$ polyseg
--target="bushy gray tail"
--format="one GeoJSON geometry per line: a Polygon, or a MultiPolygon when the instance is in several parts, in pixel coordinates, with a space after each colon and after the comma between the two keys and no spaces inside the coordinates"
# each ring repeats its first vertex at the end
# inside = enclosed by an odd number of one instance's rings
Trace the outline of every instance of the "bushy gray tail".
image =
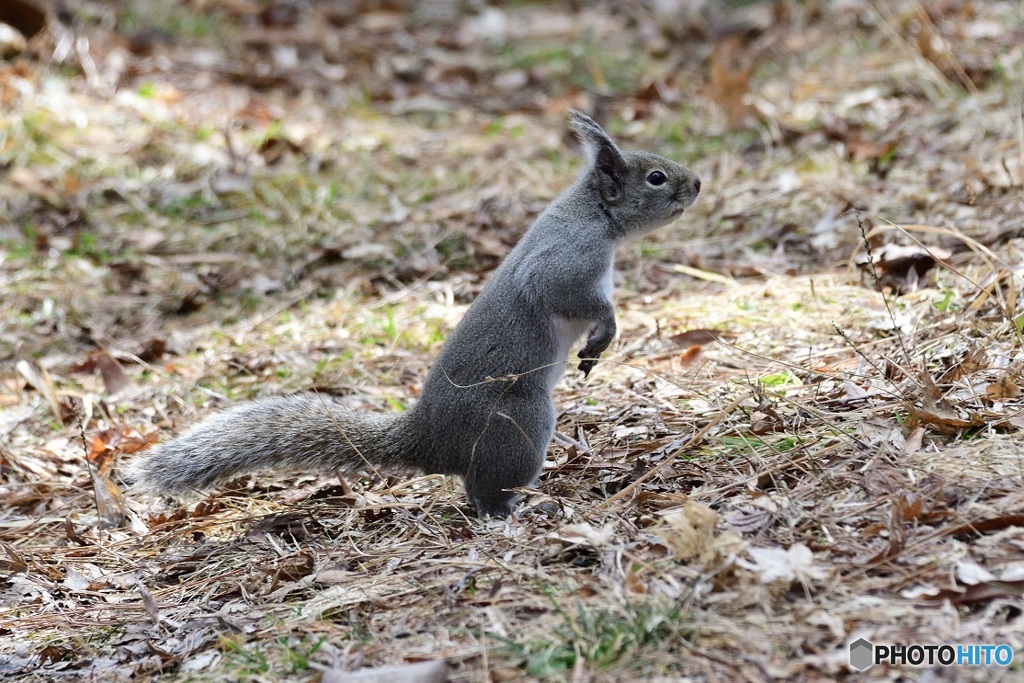
{"type": "Polygon", "coordinates": [[[125,479],[141,488],[174,495],[205,489],[220,481],[262,469],[280,469],[322,471],[352,471],[370,465],[393,469],[427,469],[427,463],[416,462],[416,445],[408,427],[409,413],[377,413],[351,410],[328,397],[311,394],[271,397],[242,403],[213,415],[179,436],[134,460],[125,473],[125,479]]]}

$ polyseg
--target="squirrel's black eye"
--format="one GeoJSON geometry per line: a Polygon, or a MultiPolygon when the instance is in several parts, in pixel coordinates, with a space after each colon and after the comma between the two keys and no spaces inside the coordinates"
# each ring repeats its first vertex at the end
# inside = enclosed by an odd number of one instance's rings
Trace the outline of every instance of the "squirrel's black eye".
{"type": "Polygon", "coordinates": [[[648,184],[656,187],[664,185],[667,181],[666,175],[660,171],[652,171],[647,175],[646,180],[648,184]]]}

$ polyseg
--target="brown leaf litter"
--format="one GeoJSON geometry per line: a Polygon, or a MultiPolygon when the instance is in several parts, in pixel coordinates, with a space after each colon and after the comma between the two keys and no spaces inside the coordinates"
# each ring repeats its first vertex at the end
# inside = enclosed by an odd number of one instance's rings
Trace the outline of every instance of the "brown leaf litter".
{"type": "MultiPolygon", "coordinates": [[[[944,2],[752,3],[739,10],[696,10],[682,2],[591,6],[248,2],[132,3],[132,11],[90,0],[27,44],[20,61],[0,68],[0,207],[0,676],[32,680],[559,680],[829,681],[851,677],[846,647],[859,636],[878,643],[1006,643],[1020,653],[1024,490],[1020,442],[1024,419],[1020,112],[1008,74],[1021,73],[1021,25],[1010,3],[944,2]],[[559,436],[525,505],[510,520],[475,520],[455,480],[365,472],[342,480],[273,472],[241,478],[180,503],[123,490],[116,469],[148,446],[231,401],[313,387],[364,409],[396,410],[414,399],[440,343],[527,223],[574,173],[559,121],[569,105],[590,107],[631,147],[647,147],[692,164],[705,179],[701,200],[679,223],[620,253],[617,283],[620,337],[588,380],[569,373],[556,392],[559,436]]],[[[869,680],[993,680],[1014,671],[877,666],[869,680]]]]}

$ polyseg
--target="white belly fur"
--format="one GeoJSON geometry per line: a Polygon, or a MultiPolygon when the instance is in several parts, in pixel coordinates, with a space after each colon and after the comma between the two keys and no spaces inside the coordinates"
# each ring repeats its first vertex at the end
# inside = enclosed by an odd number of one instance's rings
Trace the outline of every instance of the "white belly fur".
{"type": "MultiPolygon", "coordinates": [[[[575,343],[590,330],[597,321],[564,318],[559,316],[554,316],[553,327],[556,351],[556,355],[549,376],[549,388],[552,389],[564,373],[569,364],[565,362],[575,343]]],[[[611,301],[613,289],[613,269],[611,263],[598,282],[599,291],[607,300],[611,301]]]]}
{"type": "Polygon", "coordinates": [[[611,263],[609,263],[608,267],[603,274],[600,281],[599,286],[607,301],[612,301],[612,297],[614,284],[613,271],[613,267],[611,263]]]}

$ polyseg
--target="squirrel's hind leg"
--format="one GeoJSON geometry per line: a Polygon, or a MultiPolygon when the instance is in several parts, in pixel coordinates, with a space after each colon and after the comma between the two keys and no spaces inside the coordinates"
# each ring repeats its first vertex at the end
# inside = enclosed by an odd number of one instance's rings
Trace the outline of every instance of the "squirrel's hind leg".
{"type": "Polygon", "coordinates": [[[540,402],[523,398],[503,400],[493,413],[484,431],[475,442],[469,471],[465,477],[465,485],[468,501],[474,505],[479,516],[488,515],[498,517],[508,516],[521,497],[507,490],[532,485],[540,474],[548,446],[554,433],[555,421],[554,406],[548,401],[540,402]]]}

